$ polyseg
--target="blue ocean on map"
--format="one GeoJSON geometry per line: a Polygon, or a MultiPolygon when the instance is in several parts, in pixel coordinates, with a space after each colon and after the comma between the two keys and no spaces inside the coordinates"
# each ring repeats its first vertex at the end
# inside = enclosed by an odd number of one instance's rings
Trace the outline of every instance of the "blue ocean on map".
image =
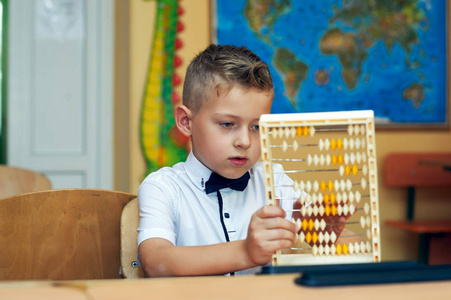
{"type": "Polygon", "coordinates": [[[314,112],[360,110],[372,109],[379,124],[440,124],[447,121],[446,66],[447,62],[446,11],[446,1],[405,1],[405,7],[387,6],[370,7],[369,3],[387,1],[284,1],[216,0],[216,43],[246,46],[262,58],[270,67],[275,87],[275,97],[271,113],[314,112]],[[254,5],[245,5],[251,1],[254,5]]]}

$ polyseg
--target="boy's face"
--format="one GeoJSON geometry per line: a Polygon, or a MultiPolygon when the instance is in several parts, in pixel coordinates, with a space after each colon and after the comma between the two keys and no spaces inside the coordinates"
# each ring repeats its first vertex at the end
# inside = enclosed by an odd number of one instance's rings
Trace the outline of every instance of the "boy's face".
{"type": "Polygon", "coordinates": [[[257,162],[261,153],[261,148],[259,134],[259,119],[261,115],[270,113],[273,97],[273,91],[263,92],[252,89],[245,89],[235,86],[229,93],[218,96],[214,94],[210,97],[197,114],[193,116],[190,123],[192,147],[193,152],[197,159],[213,171],[229,179],[239,178],[257,162]]]}

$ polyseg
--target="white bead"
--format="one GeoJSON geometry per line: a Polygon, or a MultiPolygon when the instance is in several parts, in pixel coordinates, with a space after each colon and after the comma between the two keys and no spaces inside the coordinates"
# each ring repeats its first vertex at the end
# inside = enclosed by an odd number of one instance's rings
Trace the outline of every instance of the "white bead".
{"type": "Polygon", "coordinates": [[[354,202],[354,195],[351,191],[349,194],[349,202],[352,203],[354,202]]]}
{"type": "Polygon", "coordinates": [[[330,253],[333,255],[337,254],[336,253],[336,249],[335,245],[331,245],[330,249],[330,253]]]}
{"type": "Polygon", "coordinates": [[[362,189],[366,189],[367,182],[364,177],[363,179],[362,177],[361,184],[362,189]]]}
{"type": "Polygon", "coordinates": [[[293,151],[297,151],[297,150],[299,146],[299,145],[296,140],[294,140],[293,145],[293,151]]]}
{"type": "Polygon", "coordinates": [[[319,188],[319,184],[318,181],[315,180],[313,184],[313,188],[314,192],[317,192],[319,188]]]}
{"type": "Polygon", "coordinates": [[[358,242],[356,242],[355,245],[355,251],[356,253],[360,253],[360,247],[358,242]]]}
{"type": "Polygon", "coordinates": [[[334,185],[335,192],[339,192],[338,191],[340,187],[340,185],[338,181],[338,180],[335,180],[334,185]]]}
{"type": "Polygon", "coordinates": [[[354,127],[354,131],[355,135],[359,135],[360,131],[360,128],[358,124],[357,123],[354,127]]]}
{"type": "Polygon", "coordinates": [[[315,129],[312,125],[309,129],[310,135],[311,136],[313,137],[315,133],[315,129]]]}
{"type": "Polygon", "coordinates": [[[366,220],[365,222],[365,217],[363,216],[361,216],[360,220],[360,224],[362,228],[365,228],[366,220]]]}
{"type": "Polygon", "coordinates": [[[334,243],[336,242],[337,236],[333,230],[332,233],[330,235],[331,242],[334,243]]]}
{"type": "Polygon", "coordinates": [[[285,140],[282,142],[282,146],[283,152],[286,152],[288,146],[286,141],[285,140]]]}
{"type": "Polygon", "coordinates": [[[349,192],[351,190],[353,185],[351,181],[351,180],[348,179],[346,182],[346,188],[349,192]]]}
{"type": "Polygon", "coordinates": [[[326,223],[324,219],[323,218],[320,222],[320,226],[321,230],[323,230],[324,231],[326,227],[326,223]]]}
{"type": "Polygon", "coordinates": [[[313,245],[312,249],[312,253],[315,257],[317,255],[318,251],[318,249],[316,245],[313,245]]]}
{"type": "Polygon", "coordinates": [[[324,145],[324,143],[322,139],[320,139],[319,142],[318,147],[319,145],[319,150],[322,151],[323,151],[324,145]]]}
{"type": "Polygon", "coordinates": [[[356,191],[355,195],[355,199],[357,203],[359,203],[361,199],[361,195],[359,191],[356,191]]]}

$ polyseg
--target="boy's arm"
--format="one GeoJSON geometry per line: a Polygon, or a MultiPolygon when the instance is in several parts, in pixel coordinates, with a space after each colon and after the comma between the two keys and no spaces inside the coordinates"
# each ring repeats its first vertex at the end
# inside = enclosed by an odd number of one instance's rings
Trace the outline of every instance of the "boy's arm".
{"type": "Polygon", "coordinates": [[[154,238],[143,241],[139,247],[139,255],[146,277],[205,275],[224,274],[250,268],[268,263],[276,250],[289,247],[295,239],[295,225],[284,218],[285,214],[278,206],[264,206],[253,215],[250,223],[246,240],[234,241],[226,243],[202,246],[175,246],[167,240],[160,238],[154,238]]]}

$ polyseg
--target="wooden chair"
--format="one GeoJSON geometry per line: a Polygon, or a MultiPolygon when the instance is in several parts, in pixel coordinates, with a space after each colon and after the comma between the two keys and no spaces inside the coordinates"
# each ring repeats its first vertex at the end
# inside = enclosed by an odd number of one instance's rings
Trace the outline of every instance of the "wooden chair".
{"type": "Polygon", "coordinates": [[[131,194],[114,191],[90,189],[56,189],[52,190],[18,195],[0,200],[0,280],[70,280],[123,278],[120,274],[120,217],[124,206],[137,196],[131,194]]]}
{"type": "Polygon", "coordinates": [[[121,265],[122,275],[126,278],[140,278],[144,277],[142,267],[138,264],[137,259],[137,231],[139,220],[138,199],[136,198],[129,202],[124,208],[122,212],[121,221],[121,265]]]}
{"type": "Polygon", "coordinates": [[[15,195],[19,194],[26,193],[51,189],[51,183],[49,179],[43,174],[30,170],[4,165],[0,165],[0,198],[4,198],[15,195]]]}
{"type": "Polygon", "coordinates": [[[451,187],[451,153],[414,153],[410,152],[404,153],[401,152],[388,154],[384,161],[384,182],[389,187],[405,188],[407,192],[407,203],[406,216],[405,220],[387,220],[385,224],[414,233],[419,234],[419,258],[420,263],[429,264],[429,256],[430,242],[432,237],[438,234],[442,234],[451,233],[451,219],[447,220],[415,220],[415,190],[422,188],[440,188],[451,187]]]}

